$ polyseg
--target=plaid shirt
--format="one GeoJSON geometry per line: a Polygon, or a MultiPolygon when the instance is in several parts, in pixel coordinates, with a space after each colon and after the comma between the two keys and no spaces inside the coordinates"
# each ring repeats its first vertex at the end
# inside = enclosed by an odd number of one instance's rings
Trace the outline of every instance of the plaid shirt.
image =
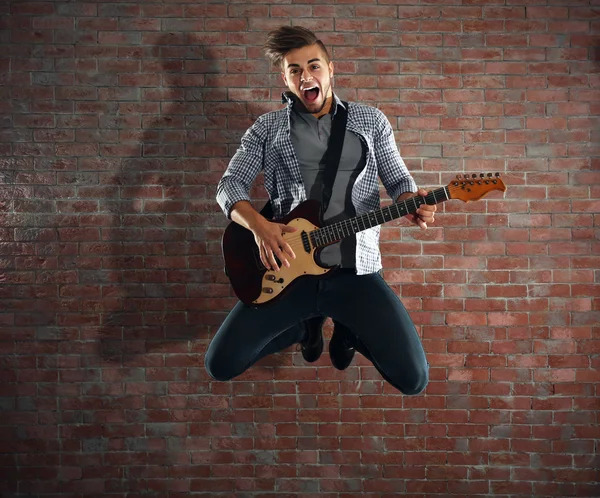
{"type": "MultiPolygon", "coordinates": [[[[260,171],[264,169],[264,184],[269,196],[275,219],[282,218],[307,198],[299,166],[290,137],[290,117],[294,96],[286,92],[283,96],[283,103],[287,102],[287,107],[261,115],[242,137],[241,144],[217,186],[217,201],[229,219],[234,203],[244,200],[250,201],[249,194],[250,188],[260,171]]],[[[392,128],[385,115],[379,109],[361,104],[349,102],[347,129],[356,134],[367,149],[366,166],[357,178],[352,189],[352,201],[358,216],[380,207],[379,177],[391,199],[395,200],[404,192],[416,192],[417,188],[397,149],[392,128]]],[[[380,226],[376,226],[356,234],[356,266],[358,274],[374,273],[382,268],[379,246],[380,226]]],[[[334,94],[335,104],[334,114],[341,102],[334,94]]]]}

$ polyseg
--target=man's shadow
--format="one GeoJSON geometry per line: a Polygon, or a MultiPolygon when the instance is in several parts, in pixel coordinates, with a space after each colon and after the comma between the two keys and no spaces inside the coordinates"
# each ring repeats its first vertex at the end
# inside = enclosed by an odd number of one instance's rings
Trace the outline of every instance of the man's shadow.
{"type": "Polygon", "coordinates": [[[206,76],[224,71],[226,62],[213,59],[208,48],[193,42],[186,33],[162,34],[151,50],[150,57],[141,57],[141,71],[152,82],[151,86],[137,88],[139,101],[119,104],[119,112],[127,116],[114,116],[115,124],[131,146],[131,157],[123,158],[118,172],[111,180],[114,194],[103,202],[112,215],[113,225],[102,229],[102,239],[109,251],[103,258],[101,333],[99,353],[107,361],[126,362],[137,355],[162,350],[180,353],[188,352],[188,341],[205,339],[222,320],[225,314],[211,312],[215,299],[230,297],[224,275],[219,277],[220,258],[214,249],[215,226],[223,225],[224,220],[214,200],[214,181],[219,171],[210,171],[213,164],[211,153],[227,154],[227,145],[210,144],[210,131],[226,128],[226,116],[211,115],[206,112],[211,101],[226,100],[227,88],[206,88],[206,76]]]}
{"type": "MultiPolygon", "coordinates": [[[[136,137],[136,129],[124,128],[132,122],[139,122],[139,140],[131,142],[131,157],[122,159],[120,168],[110,181],[113,194],[104,201],[104,209],[112,214],[112,226],[101,229],[106,251],[99,278],[102,285],[102,301],[99,353],[104,360],[118,364],[134,363],[139,355],[165,352],[189,356],[190,366],[203,367],[197,353],[204,353],[210,340],[237,301],[225,276],[220,247],[221,235],[227,221],[215,200],[216,186],[245,129],[229,126],[228,105],[241,105],[230,101],[227,86],[227,61],[217,56],[211,48],[197,43],[190,33],[162,34],[152,48],[150,56],[141,59],[142,74],[149,74],[155,85],[136,89],[141,93],[139,101],[120,105],[127,117],[113,116],[115,124],[126,137],[136,137]]],[[[272,368],[289,362],[278,355],[261,361],[260,365],[272,368]]],[[[152,358],[145,358],[141,363],[152,365],[152,358]]],[[[237,114],[233,121],[247,121],[237,114]]],[[[253,191],[262,190],[259,184],[253,191]]]]}

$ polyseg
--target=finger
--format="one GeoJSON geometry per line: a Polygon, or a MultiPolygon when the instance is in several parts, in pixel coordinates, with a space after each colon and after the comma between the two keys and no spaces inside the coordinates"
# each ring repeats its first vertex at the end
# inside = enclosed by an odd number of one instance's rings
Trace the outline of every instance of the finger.
{"type": "Polygon", "coordinates": [[[269,261],[271,265],[271,269],[276,270],[274,271],[279,271],[279,267],[274,256],[273,252],[270,248],[266,247],[266,252],[268,260],[269,261]]]}
{"type": "Polygon", "coordinates": [[[436,212],[436,206],[425,205],[420,207],[417,211],[418,215],[422,217],[433,217],[435,212],[436,212]]]}
{"type": "Polygon", "coordinates": [[[419,212],[419,218],[426,222],[432,222],[434,218],[434,216],[433,212],[429,211],[421,210],[419,212]]]}
{"type": "Polygon", "coordinates": [[[289,268],[290,264],[286,256],[280,247],[278,247],[273,250],[273,252],[281,262],[283,265],[289,268]]]}
{"type": "Polygon", "coordinates": [[[428,194],[428,193],[425,189],[421,188],[417,190],[417,196],[421,196],[423,204],[420,207],[417,212],[421,214],[423,209],[427,209],[431,207],[435,207],[436,206],[431,206],[427,204],[427,200],[426,198],[428,194]]]}
{"type": "Polygon", "coordinates": [[[259,247],[260,253],[260,260],[267,270],[271,270],[271,267],[267,257],[266,251],[262,243],[259,247]]]}
{"type": "Polygon", "coordinates": [[[425,211],[432,212],[437,211],[437,205],[422,204],[419,209],[425,211]]]}
{"type": "Polygon", "coordinates": [[[286,242],[284,238],[282,237],[281,242],[280,240],[279,247],[284,251],[287,260],[287,257],[293,259],[297,258],[293,250],[290,245],[286,242]]]}
{"type": "Polygon", "coordinates": [[[297,228],[289,225],[279,224],[281,231],[281,236],[277,243],[279,248],[281,248],[286,254],[286,255],[292,259],[296,258],[295,254],[288,242],[285,240],[284,233],[291,233],[297,231],[297,228]]]}

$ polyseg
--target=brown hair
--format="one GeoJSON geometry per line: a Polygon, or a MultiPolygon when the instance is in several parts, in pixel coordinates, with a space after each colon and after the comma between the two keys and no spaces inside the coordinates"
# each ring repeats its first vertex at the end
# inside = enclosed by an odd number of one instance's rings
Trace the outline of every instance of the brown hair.
{"type": "Polygon", "coordinates": [[[266,41],[263,47],[266,55],[271,61],[274,66],[280,66],[284,58],[289,51],[311,45],[316,44],[320,47],[324,54],[326,59],[326,63],[330,62],[329,54],[323,42],[317,38],[313,32],[306,28],[299,26],[292,27],[288,26],[283,26],[270,32],[266,41]]]}

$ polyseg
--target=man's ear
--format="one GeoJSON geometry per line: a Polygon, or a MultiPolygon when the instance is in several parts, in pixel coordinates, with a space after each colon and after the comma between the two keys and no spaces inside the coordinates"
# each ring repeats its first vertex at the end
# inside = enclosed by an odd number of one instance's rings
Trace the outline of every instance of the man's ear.
{"type": "Polygon", "coordinates": [[[330,74],[330,78],[331,77],[334,75],[334,66],[332,61],[330,61],[328,65],[330,74]]]}

